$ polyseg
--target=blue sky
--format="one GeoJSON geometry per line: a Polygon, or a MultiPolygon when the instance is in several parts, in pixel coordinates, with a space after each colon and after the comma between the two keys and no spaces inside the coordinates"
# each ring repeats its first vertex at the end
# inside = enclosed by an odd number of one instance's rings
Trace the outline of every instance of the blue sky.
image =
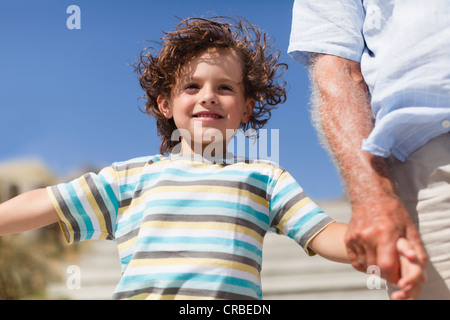
{"type": "Polygon", "coordinates": [[[181,18],[220,15],[245,17],[273,37],[277,48],[282,51],[281,60],[290,66],[284,78],[288,83],[288,100],[274,112],[267,129],[280,129],[279,161],[299,182],[310,197],[319,200],[341,197],[343,190],[338,175],[328,156],[319,144],[314,130],[310,123],[308,104],[310,92],[306,69],[287,55],[293,0],[274,1],[270,0],[223,1],[141,0],[94,1],[90,0],[0,0],[0,161],[28,158],[40,158],[55,172],[62,175],[84,166],[104,167],[115,161],[127,160],[133,157],[158,153],[160,141],[156,134],[155,121],[140,110],[144,103],[139,97],[143,94],[131,65],[146,45],[146,40],[160,40],[163,30],[172,30],[181,18]],[[65,12],[70,5],[77,5],[81,11],[81,30],[69,30],[65,22],[71,15],[65,12]]]}

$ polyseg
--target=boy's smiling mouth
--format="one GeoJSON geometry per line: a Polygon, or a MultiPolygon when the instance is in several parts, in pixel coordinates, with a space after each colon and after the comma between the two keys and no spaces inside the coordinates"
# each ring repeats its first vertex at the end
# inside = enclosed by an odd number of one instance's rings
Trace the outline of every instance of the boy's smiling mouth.
{"type": "Polygon", "coordinates": [[[201,111],[201,112],[194,113],[192,117],[197,119],[206,120],[215,120],[225,118],[219,114],[215,112],[209,111],[201,111]]]}

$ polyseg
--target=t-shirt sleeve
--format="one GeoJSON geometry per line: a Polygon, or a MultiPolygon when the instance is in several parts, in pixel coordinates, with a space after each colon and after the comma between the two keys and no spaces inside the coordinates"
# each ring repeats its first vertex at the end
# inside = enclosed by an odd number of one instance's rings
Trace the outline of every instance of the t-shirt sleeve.
{"type": "Polygon", "coordinates": [[[287,172],[287,171],[283,171],[276,184],[273,191],[270,203],[270,209],[271,229],[277,233],[286,235],[299,243],[308,255],[316,255],[308,246],[310,241],[321,231],[334,221],[334,220],[323,212],[318,205],[305,195],[304,191],[294,178],[287,172]]]}
{"type": "Polygon", "coordinates": [[[98,174],[92,173],[88,173],[70,182],[47,187],[47,191],[59,216],[61,228],[68,243],[78,242],[93,239],[114,239],[114,232],[119,204],[117,182],[115,171],[111,166],[102,170],[98,174]]]}
{"type": "Polygon", "coordinates": [[[321,53],[334,55],[360,62],[365,45],[362,33],[364,21],[365,13],[361,0],[296,0],[294,4],[290,41],[288,52],[294,59],[301,63],[306,64],[310,53],[321,53]]]}

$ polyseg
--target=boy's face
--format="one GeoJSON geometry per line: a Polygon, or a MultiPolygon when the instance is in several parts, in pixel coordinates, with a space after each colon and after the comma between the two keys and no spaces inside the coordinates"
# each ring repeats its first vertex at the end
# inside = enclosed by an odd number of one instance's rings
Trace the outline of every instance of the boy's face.
{"type": "Polygon", "coordinates": [[[251,117],[256,101],[246,98],[243,80],[243,69],[241,60],[234,51],[225,49],[211,49],[192,59],[182,66],[170,99],[158,97],[158,105],[160,110],[168,120],[173,117],[174,121],[182,136],[182,153],[194,153],[193,144],[201,145],[202,150],[214,140],[214,144],[219,144],[226,148],[227,140],[227,129],[229,134],[237,129],[241,123],[247,123],[251,117]]]}

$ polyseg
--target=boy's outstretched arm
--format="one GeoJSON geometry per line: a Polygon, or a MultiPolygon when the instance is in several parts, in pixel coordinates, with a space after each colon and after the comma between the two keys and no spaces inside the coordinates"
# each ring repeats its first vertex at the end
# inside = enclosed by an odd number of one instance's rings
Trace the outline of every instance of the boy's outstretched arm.
{"type": "Polygon", "coordinates": [[[0,235],[22,232],[42,227],[53,223],[59,221],[57,213],[45,188],[30,191],[22,194],[5,202],[0,204],[0,235]]]}

